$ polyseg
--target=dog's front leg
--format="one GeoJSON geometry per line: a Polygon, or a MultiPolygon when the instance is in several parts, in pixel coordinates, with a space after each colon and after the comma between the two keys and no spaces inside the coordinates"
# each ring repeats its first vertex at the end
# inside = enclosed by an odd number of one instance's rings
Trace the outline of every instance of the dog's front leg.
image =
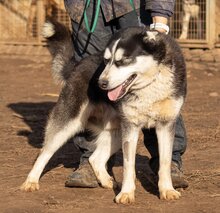
{"type": "Polygon", "coordinates": [[[174,122],[164,124],[160,124],[156,127],[156,131],[158,140],[159,152],[160,165],[159,172],[159,181],[158,185],[161,199],[172,200],[177,199],[181,196],[180,193],[173,188],[171,177],[171,166],[172,152],[174,137],[174,122]]]}
{"type": "Polygon", "coordinates": [[[135,126],[127,124],[122,124],[122,140],[123,160],[123,179],[121,192],[117,195],[115,199],[116,203],[120,203],[124,204],[133,203],[135,200],[134,191],[135,193],[135,180],[136,176],[135,171],[135,162],[136,150],[139,133],[139,129],[135,126]]]}
{"type": "Polygon", "coordinates": [[[188,34],[189,23],[190,19],[190,13],[186,11],[183,18],[182,27],[182,32],[179,38],[180,39],[186,39],[188,34]]]}

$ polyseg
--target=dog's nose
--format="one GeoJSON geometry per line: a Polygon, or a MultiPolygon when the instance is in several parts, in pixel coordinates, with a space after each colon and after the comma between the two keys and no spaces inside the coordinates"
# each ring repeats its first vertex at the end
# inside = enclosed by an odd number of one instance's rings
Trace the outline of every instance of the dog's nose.
{"type": "Polygon", "coordinates": [[[108,86],[108,81],[104,79],[103,80],[99,80],[98,84],[99,82],[99,87],[103,89],[106,89],[108,86]]]}

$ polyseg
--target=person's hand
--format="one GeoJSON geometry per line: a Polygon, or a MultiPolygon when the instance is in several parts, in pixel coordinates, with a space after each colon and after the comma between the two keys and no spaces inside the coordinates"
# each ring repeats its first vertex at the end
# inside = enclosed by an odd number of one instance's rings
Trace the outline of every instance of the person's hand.
{"type": "Polygon", "coordinates": [[[159,16],[156,16],[152,17],[153,22],[152,26],[154,26],[151,28],[159,32],[166,33],[166,35],[169,31],[169,27],[167,26],[168,20],[167,18],[159,16]]]}

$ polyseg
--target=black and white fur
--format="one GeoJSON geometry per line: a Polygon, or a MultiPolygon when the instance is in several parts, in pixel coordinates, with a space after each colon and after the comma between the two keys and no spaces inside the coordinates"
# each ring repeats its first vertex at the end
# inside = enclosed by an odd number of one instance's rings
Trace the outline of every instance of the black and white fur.
{"type": "Polygon", "coordinates": [[[106,164],[109,158],[122,147],[124,164],[122,189],[115,199],[117,203],[134,203],[135,179],[135,157],[139,131],[143,128],[155,127],[158,139],[160,159],[159,180],[158,185],[161,199],[177,199],[181,196],[172,186],[170,171],[172,148],[174,136],[175,121],[179,114],[186,95],[186,84],[185,63],[179,47],[171,37],[154,31],[149,31],[144,28],[138,27],[125,29],[114,35],[107,45],[104,54],[104,64],[102,55],[89,56],[77,64],[73,61],[74,55],[70,34],[61,24],[47,22],[44,26],[44,35],[47,39],[53,58],[53,71],[64,84],[57,103],[50,115],[46,129],[44,147],[21,189],[27,191],[39,190],[39,179],[47,163],[54,153],[71,137],[87,129],[91,131],[95,136],[96,149],[89,160],[98,180],[103,187],[112,188],[114,184],[106,169],[106,164]]]}

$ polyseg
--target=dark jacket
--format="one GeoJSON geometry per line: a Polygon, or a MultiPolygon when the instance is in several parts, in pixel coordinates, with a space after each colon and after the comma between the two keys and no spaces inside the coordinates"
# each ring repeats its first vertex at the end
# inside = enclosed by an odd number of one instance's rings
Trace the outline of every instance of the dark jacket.
{"type": "MultiPolygon", "coordinates": [[[[146,10],[150,10],[152,18],[154,16],[162,16],[167,18],[172,16],[174,9],[175,0],[133,0],[136,9],[140,8],[141,7],[145,7],[146,10]]],[[[106,22],[107,22],[113,19],[121,16],[132,11],[133,9],[130,3],[130,0],[101,0],[101,6],[106,22]]],[[[81,0],[64,0],[66,9],[70,16],[72,20],[77,22],[79,23],[82,17],[83,12],[85,4],[85,1],[81,0]]],[[[91,0],[91,4],[92,4],[97,1],[91,0]]]]}

